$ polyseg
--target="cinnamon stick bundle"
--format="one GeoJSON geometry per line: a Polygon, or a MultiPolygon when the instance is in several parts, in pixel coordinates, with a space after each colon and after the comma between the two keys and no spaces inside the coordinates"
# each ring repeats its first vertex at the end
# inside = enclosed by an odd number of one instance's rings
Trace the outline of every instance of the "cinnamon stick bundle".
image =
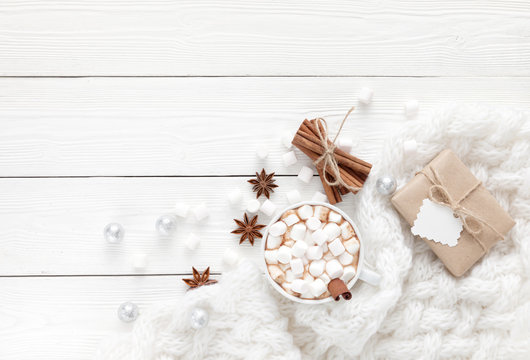
{"type": "Polygon", "coordinates": [[[311,159],[315,164],[323,185],[326,196],[331,204],[335,204],[342,201],[342,196],[350,192],[357,193],[366,180],[371,169],[372,165],[336,147],[334,147],[333,155],[338,166],[338,175],[341,181],[339,181],[356,190],[351,190],[343,185],[329,185],[337,182],[330,164],[325,167],[325,162],[319,160],[326,150],[319,134],[324,138],[328,146],[334,146],[333,142],[327,137],[326,130],[322,124],[317,119],[309,120],[305,119],[302,123],[292,141],[292,143],[311,159]]]}

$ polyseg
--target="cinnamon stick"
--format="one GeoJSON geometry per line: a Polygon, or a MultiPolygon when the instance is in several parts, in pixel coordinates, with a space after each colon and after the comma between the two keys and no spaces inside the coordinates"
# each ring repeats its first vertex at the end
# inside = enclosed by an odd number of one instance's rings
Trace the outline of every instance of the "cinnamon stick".
{"type": "Polygon", "coordinates": [[[342,295],[344,300],[350,300],[352,297],[352,295],[344,281],[338,278],[331,280],[329,284],[328,285],[328,289],[335,301],[338,301],[342,295]]]}

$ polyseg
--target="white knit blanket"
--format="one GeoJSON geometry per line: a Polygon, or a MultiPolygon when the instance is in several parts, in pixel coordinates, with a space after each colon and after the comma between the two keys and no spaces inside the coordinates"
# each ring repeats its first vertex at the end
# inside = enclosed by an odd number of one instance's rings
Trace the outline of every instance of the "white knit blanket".
{"type": "Polygon", "coordinates": [[[458,106],[454,105],[432,114],[427,119],[407,122],[401,133],[388,141],[363,190],[355,198],[357,212],[351,214],[366,239],[366,259],[383,277],[379,288],[359,283],[354,286],[352,300],[322,305],[295,304],[277,294],[266,281],[257,265],[245,260],[236,270],[224,274],[218,284],[188,292],[182,300],[157,306],[142,313],[130,334],[103,346],[96,357],[103,359],[158,360],[183,359],[530,359],[530,121],[523,113],[505,109],[500,110],[477,106],[458,106]],[[407,224],[403,222],[391,205],[388,197],[379,195],[374,188],[375,180],[384,173],[394,175],[400,187],[444,148],[451,148],[483,183],[515,220],[516,224],[504,241],[499,243],[463,277],[456,278],[449,274],[423,241],[414,239],[407,224]],[[210,321],[207,327],[196,331],[190,327],[189,314],[195,305],[209,310],[210,321]],[[404,158],[402,142],[414,138],[418,144],[418,157],[404,158]]]}

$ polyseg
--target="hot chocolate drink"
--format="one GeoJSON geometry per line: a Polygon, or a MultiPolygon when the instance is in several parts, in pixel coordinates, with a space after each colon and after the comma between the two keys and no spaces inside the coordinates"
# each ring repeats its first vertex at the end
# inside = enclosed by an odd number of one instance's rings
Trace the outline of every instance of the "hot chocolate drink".
{"type": "Polygon", "coordinates": [[[303,205],[297,208],[289,210],[282,214],[279,220],[269,227],[265,245],[264,255],[270,277],[287,293],[302,299],[314,300],[323,299],[329,297],[328,285],[331,280],[339,278],[346,284],[356,276],[359,259],[360,243],[352,225],[340,214],[325,206],[317,205],[303,205]]]}

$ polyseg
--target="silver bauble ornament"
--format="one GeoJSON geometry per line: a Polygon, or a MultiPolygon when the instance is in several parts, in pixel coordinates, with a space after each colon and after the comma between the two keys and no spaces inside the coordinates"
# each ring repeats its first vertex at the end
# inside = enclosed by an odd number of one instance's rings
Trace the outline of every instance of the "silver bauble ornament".
{"type": "Polygon", "coordinates": [[[378,178],[376,182],[376,188],[378,192],[382,195],[388,195],[393,194],[396,189],[396,185],[397,187],[396,181],[393,177],[389,176],[383,176],[379,178],[378,178]]]}
{"type": "Polygon", "coordinates": [[[124,229],[121,224],[115,223],[111,223],[107,225],[106,225],[104,229],[104,237],[107,242],[112,243],[118,243],[122,241],[125,233],[124,229]]]}
{"type": "Polygon", "coordinates": [[[166,236],[171,235],[176,231],[177,225],[177,220],[175,216],[173,215],[164,215],[157,219],[155,226],[159,234],[166,236]]]}
{"type": "Polygon", "coordinates": [[[117,313],[120,320],[127,323],[132,322],[136,320],[139,314],[139,309],[137,305],[131,302],[125,302],[119,306],[117,313]]]}
{"type": "Polygon", "coordinates": [[[190,321],[191,328],[198,329],[205,327],[208,324],[209,320],[209,315],[207,311],[205,309],[201,308],[194,308],[191,312],[190,321]]]}

